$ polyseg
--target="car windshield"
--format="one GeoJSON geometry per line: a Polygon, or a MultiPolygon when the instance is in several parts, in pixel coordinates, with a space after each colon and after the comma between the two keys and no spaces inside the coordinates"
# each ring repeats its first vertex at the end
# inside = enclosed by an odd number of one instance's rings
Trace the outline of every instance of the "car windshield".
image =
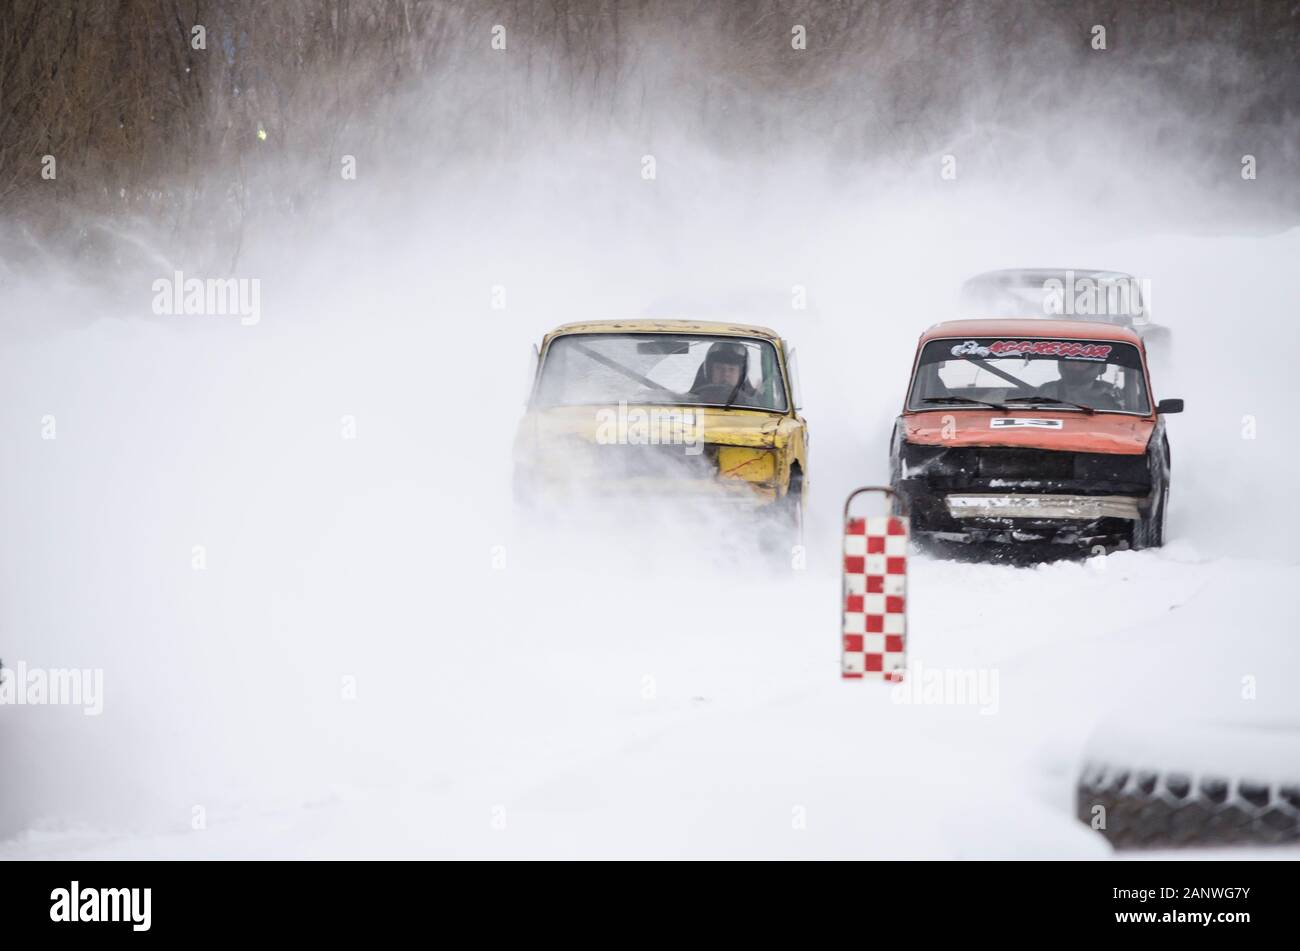
{"type": "Polygon", "coordinates": [[[948,338],[929,341],[921,352],[909,397],[908,409],[919,410],[984,403],[999,407],[1040,407],[1079,412],[1114,412],[1149,415],[1150,407],[1139,349],[1130,343],[1101,340],[983,338],[965,339],[948,338]]]}
{"type": "Polygon", "coordinates": [[[546,351],[536,394],[538,406],[611,404],[622,402],[644,404],[695,404],[749,408],[785,412],[788,404],[775,347],[768,341],[751,338],[652,333],[648,334],[577,334],[555,337],[546,351]]]}

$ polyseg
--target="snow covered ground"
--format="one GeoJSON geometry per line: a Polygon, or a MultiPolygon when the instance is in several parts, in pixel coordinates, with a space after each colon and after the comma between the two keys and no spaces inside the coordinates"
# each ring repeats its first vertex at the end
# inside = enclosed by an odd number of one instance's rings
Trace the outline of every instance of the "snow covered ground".
{"type": "Polygon", "coordinates": [[[137,308],[105,314],[94,295],[50,287],[6,286],[0,361],[0,525],[0,656],[8,666],[103,668],[103,715],[57,706],[0,707],[0,857],[486,856],[1107,857],[1110,847],[1073,819],[1073,782],[1092,729],[1120,705],[1225,704],[1252,675],[1262,697],[1285,695],[1297,730],[1298,622],[1290,412],[1298,344],[1300,228],[1281,235],[1169,236],[1089,209],[970,189],[960,195],[847,192],[821,204],[772,184],[752,195],[723,169],[701,168],[683,193],[545,196],[517,182],[484,195],[434,195],[397,227],[356,223],[302,243],[269,240],[251,250],[244,273],[262,279],[262,319],[151,316],[147,279],[137,308]],[[957,704],[838,678],[838,511],[849,488],[887,477],[887,444],[917,333],[952,313],[960,280],[978,270],[1022,265],[1119,268],[1152,280],[1154,316],[1175,331],[1174,367],[1155,394],[1187,398],[1187,413],[1170,419],[1174,474],[1168,548],[1026,568],[913,559],[910,586],[910,659],[917,671],[968,671],[983,691],[957,704]],[[526,546],[509,507],[509,455],[531,344],[552,324],[593,316],[639,316],[667,290],[770,295],[776,325],[798,346],[812,440],[808,568],[790,572],[716,557],[681,534],[610,526],[547,553],[526,546]],[[793,284],[806,286],[811,308],[787,311],[793,284]],[[506,309],[491,309],[492,285],[506,287],[506,309]]]}

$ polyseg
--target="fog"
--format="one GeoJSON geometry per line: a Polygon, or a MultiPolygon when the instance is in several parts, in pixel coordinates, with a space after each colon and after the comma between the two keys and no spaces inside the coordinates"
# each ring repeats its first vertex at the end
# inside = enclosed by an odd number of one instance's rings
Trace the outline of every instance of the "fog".
{"type": "MultiPolygon", "coordinates": [[[[1295,391],[1285,354],[1297,349],[1299,229],[1201,210],[1232,206],[1223,189],[1252,187],[1229,161],[1223,187],[1204,188],[1207,158],[1156,145],[1149,154],[1084,137],[1061,146],[1070,124],[1050,112],[1024,118],[1013,147],[975,116],[964,135],[998,147],[956,155],[956,179],[941,178],[941,148],[852,162],[818,156],[816,140],[751,151],[707,147],[669,125],[643,136],[555,124],[539,146],[434,172],[359,154],[357,179],[334,181],[307,216],[259,215],[228,274],[176,255],[191,243],[146,218],[112,225],[133,250],[106,276],[59,257],[7,270],[0,291],[0,425],[7,449],[0,458],[0,656],[7,666],[103,668],[104,714],[86,717],[78,707],[10,707],[0,711],[6,778],[0,796],[0,833],[14,854],[468,854],[698,853],[744,841],[715,831],[770,796],[787,826],[791,802],[815,802],[845,823],[818,833],[817,854],[860,854],[864,820],[846,819],[866,751],[805,744],[803,700],[846,689],[838,680],[839,511],[851,487],[888,480],[888,441],[921,330],[955,313],[960,282],[980,270],[1022,266],[1114,268],[1151,280],[1154,319],[1173,329],[1172,361],[1155,395],[1187,399],[1187,413],[1169,420],[1174,472],[1168,549],[1111,558],[1151,592],[1118,605],[1184,598],[1223,575],[1295,580],[1295,512],[1284,475],[1296,464],[1282,411],[1295,391]],[[599,523],[563,540],[528,538],[511,504],[511,443],[528,388],[532,345],[555,324],[585,318],[723,315],[776,328],[797,348],[811,438],[806,570],[717,557],[714,524],[599,523]],[[260,319],[153,313],[154,281],[174,273],[260,280],[260,319]],[[505,845],[486,835],[498,807],[534,821],[505,845]],[[195,806],[211,828],[255,830],[195,846],[195,806]],[[699,731],[695,746],[664,751],[664,735],[699,731]]],[[[902,725],[900,709],[837,695],[841,711],[895,726],[892,797],[916,785],[915,825],[883,854],[988,854],[944,799],[955,744],[1019,766],[1059,729],[1077,735],[1108,706],[1105,688],[1058,721],[1027,700],[990,726],[932,716],[902,725]]],[[[919,659],[944,662],[930,646],[1032,631],[978,659],[1003,667],[1003,690],[1014,690],[1014,651],[1054,650],[1050,595],[1101,584],[1106,572],[1087,563],[1035,568],[948,565],[917,557],[912,636],[919,659]],[[1028,589],[1040,592],[1008,618],[973,626],[961,605],[1028,589]]],[[[1077,846],[1063,796],[1071,764],[1059,762],[1031,807],[1060,820],[1015,854],[1077,846]]],[[[436,154],[446,102],[427,87],[410,95],[413,118],[427,110],[426,147],[436,154]]],[[[337,175],[336,165],[285,153],[275,176],[337,175]]],[[[1286,590],[1268,581],[1259,618],[1289,625],[1286,590]]],[[[9,219],[8,241],[41,244],[9,219]]],[[[1123,630],[1118,613],[1094,629],[1123,630]]]]}

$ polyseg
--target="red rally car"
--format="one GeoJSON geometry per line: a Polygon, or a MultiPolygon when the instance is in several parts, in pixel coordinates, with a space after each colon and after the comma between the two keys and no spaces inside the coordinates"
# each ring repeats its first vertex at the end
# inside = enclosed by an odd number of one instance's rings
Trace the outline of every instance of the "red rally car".
{"type": "Polygon", "coordinates": [[[1143,340],[1131,329],[1093,322],[1035,319],[964,319],[938,324],[921,335],[902,415],[898,416],[891,444],[892,484],[909,512],[916,539],[974,543],[1052,543],[1085,547],[1158,547],[1163,543],[1170,484],[1170,452],[1164,416],[1184,409],[1182,399],[1154,400],[1143,340]]]}

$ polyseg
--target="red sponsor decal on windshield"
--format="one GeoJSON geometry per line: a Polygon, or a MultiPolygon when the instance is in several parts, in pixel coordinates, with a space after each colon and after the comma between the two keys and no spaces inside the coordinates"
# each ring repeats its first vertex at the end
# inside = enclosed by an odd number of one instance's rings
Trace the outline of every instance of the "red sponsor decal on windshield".
{"type": "Polygon", "coordinates": [[[1077,342],[1061,341],[1029,340],[1031,341],[998,341],[988,346],[989,354],[998,356],[1021,354],[1096,359],[1105,359],[1110,353],[1113,346],[1106,344],[1086,344],[1077,342]]]}

